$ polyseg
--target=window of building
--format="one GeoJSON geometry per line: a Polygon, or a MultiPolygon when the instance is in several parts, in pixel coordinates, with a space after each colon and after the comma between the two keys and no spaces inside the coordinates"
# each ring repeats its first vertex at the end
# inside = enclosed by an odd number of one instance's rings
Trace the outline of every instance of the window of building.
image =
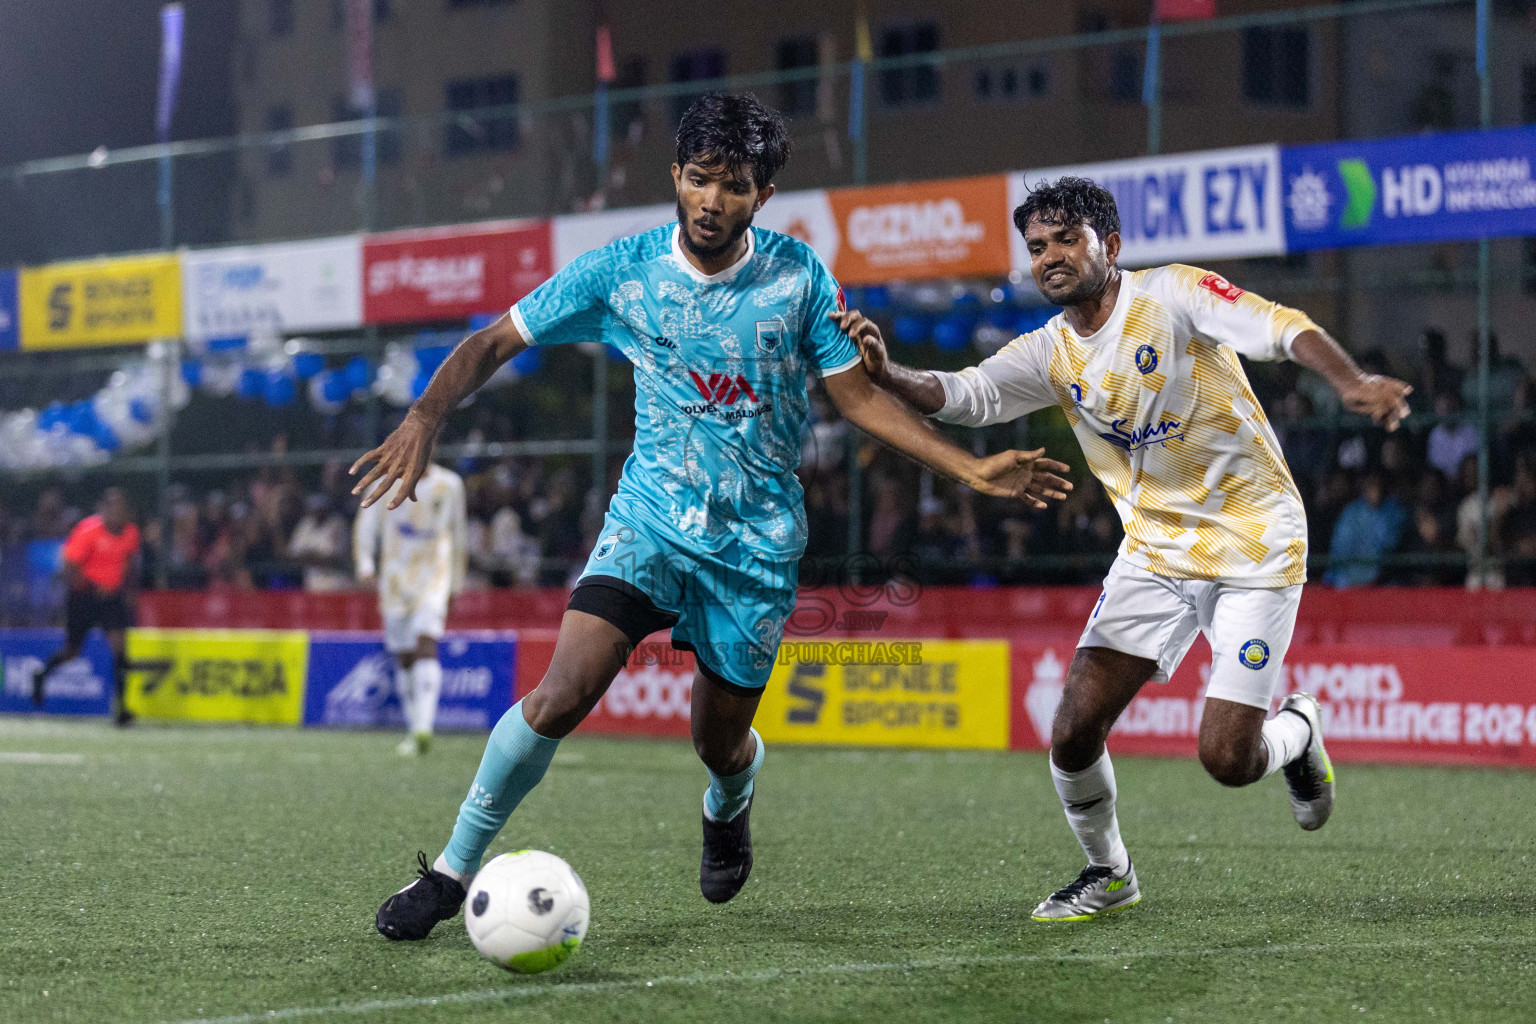
{"type": "MultiPolygon", "coordinates": [[[[675,83],[698,81],[722,78],[725,74],[726,62],[725,53],[718,49],[701,49],[682,53],[673,57],[670,66],[670,80],[675,83]]],[[[685,93],[673,99],[673,120],[678,122],[700,93],[685,93]]]]}
{"type": "Polygon", "coordinates": [[[1043,60],[1031,61],[1007,61],[984,64],[974,69],[972,80],[974,94],[979,100],[998,102],[1022,101],[1042,98],[1050,91],[1050,66],[1043,60]]]}
{"type": "MultiPolygon", "coordinates": [[[[267,172],[274,177],[287,175],[292,169],[292,147],[288,142],[269,144],[266,154],[267,172]]],[[[266,127],[268,131],[284,131],[294,128],[293,108],[286,103],[269,107],[266,119],[266,127]]]]}
{"type": "Polygon", "coordinates": [[[1245,29],[1242,34],[1242,74],[1244,97],[1249,103],[1291,107],[1306,107],[1310,101],[1310,50],[1308,29],[1294,27],[1257,27],[1245,29]]]}
{"type": "Polygon", "coordinates": [[[446,152],[451,156],[481,152],[516,149],[520,141],[519,117],[515,111],[479,112],[491,108],[511,107],[518,102],[519,88],[517,75],[503,75],[494,77],[451,81],[446,85],[446,105],[448,110],[459,114],[448,124],[445,143],[446,152]]]}
{"type": "MultiPolygon", "coordinates": [[[[336,169],[361,167],[364,136],[359,134],[338,137],[332,140],[332,154],[333,164],[336,169]]],[[[375,133],[375,159],[379,166],[397,163],[401,157],[402,143],[400,129],[386,126],[375,133]]],[[[379,90],[376,96],[377,116],[383,118],[399,117],[402,111],[400,92],[391,89],[379,90]]],[[[367,112],[354,107],[343,96],[333,99],[333,121],[342,122],[368,117],[367,112]]]]}
{"type": "MultiPolygon", "coordinates": [[[[779,83],[777,90],[777,103],[779,111],[786,117],[806,116],[815,112],[818,81],[814,77],[779,83]]],[[[796,36],[781,39],[776,46],[776,68],[780,71],[790,71],[818,66],[819,58],[817,41],[814,36],[796,36]]]]}
{"type": "Polygon", "coordinates": [[[1144,83],[1143,54],[1136,48],[1122,47],[1112,51],[1110,58],[1109,77],[1109,90],[1111,98],[1118,102],[1128,103],[1141,102],[1144,83]]]}
{"type": "MultiPolygon", "coordinates": [[[[627,138],[636,122],[643,122],[644,114],[642,103],[636,99],[613,103],[609,116],[610,136],[615,139],[627,138]]],[[[617,63],[614,89],[626,89],[644,87],[648,81],[648,71],[646,59],[640,56],[621,58],[617,63]]]]}
{"type": "Polygon", "coordinates": [[[294,5],[293,0],[269,0],[268,11],[269,32],[274,37],[286,37],[292,34],[294,29],[294,5]]]}
{"type": "MultiPolygon", "coordinates": [[[[932,64],[914,64],[880,71],[880,91],[883,102],[889,106],[902,106],[937,101],[940,93],[938,69],[932,64]]],[[[886,27],[880,34],[878,55],[882,58],[900,57],[933,52],[939,50],[939,32],[937,24],[933,21],[886,27]]]]}

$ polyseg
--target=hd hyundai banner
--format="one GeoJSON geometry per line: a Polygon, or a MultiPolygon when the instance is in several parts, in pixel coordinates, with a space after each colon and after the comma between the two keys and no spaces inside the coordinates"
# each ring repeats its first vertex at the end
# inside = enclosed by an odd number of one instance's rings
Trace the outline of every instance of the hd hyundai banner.
{"type": "Polygon", "coordinates": [[[1536,234],[1536,180],[1531,173],[1536,157],[1536,126],[1507,129],[1287,147],[1282,156],[1287,247],[1294,250],[1536,234]]]}
{"type": "MultiPolygon", "coordinates": [[[[106,715],[110,713],[113,661],[110,650],[100,633],[92,633],[87,639],[80,657],[59,666],[46,681],[42,711],[51,714],[74,715],[106,715]]],[[[65,638],[63,629],[0,629],[0,709],[0,713],[29,712],[39,710],[32,702],[34,683],[47,660],[62,647],[65,638]]]]}

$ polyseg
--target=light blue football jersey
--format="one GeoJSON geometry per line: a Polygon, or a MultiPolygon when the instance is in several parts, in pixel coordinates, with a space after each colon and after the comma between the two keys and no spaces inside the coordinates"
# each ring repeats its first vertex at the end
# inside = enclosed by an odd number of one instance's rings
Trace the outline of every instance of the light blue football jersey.
{"type": "Polygon", "coordinates": [[[609,511],[616,516],[679,536],[701,551],[718,552],[735,538],[755,553],[797,559],[807,543],[802,489],[796,476],[808,406],[806,374],[837,374],[860,362],[857,348],[827,315],[841,304],[840,288],[813,249],[795,238],[755,227],[748,230],[746,255],[729,269],[707,277],[686,261],[672,223],[583,254],[514,306],[511,316],[536,345],[600,340],[619,348],[633,364],[636,389],[636,437],[609,511]]]}

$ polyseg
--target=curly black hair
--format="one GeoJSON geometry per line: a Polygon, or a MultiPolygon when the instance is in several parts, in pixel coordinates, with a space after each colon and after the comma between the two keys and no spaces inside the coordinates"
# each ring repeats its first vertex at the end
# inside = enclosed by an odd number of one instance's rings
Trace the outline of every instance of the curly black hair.
{"type": "Polygon", "coordinates": [[[765,188],[788,161],[790,142],[782,116],[750,95],[711,93],[699,97],[683,115],[676,136],[676,159],[680,167],[692,162],[703,165],[724,164],[735,175],[747,169],[756,188],[765,188]]]}
{"type": "Polygon", "coordinates": [[[1031,218],[1038,217],[1045,223],[1075,226],[1086,224],[1092,226],[1101,239],[1120,230],[1120,221],[1114,195],[1090,179],[1066,175],[1053,182],[1043,182],[1028,191],[1027,199],[1013,211],[1013,221],[1018,231],[1023,234],[1031,218]]]}

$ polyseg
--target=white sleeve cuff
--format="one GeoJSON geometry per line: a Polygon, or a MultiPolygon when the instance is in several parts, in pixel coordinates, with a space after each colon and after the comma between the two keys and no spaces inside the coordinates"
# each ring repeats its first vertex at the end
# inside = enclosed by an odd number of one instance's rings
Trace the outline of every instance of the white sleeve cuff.
{"type": "Polygon", "coordinates": [[[930,418],[948,422],[948,418],[958,413],[963,406],[965,398],[965,385],[956,374],[944,371],[931,370],[927,371],[939,381],[944,391],[945,400],[943,406],[933,413],[929,414],[930,418]]]}
{"type": "Polygon", "coordinates": [[[523,316],[518,306],[514,304],[509,311],[509,315],[512,321],[524,338],[532,345],[537,344],[537,340],[534,335],[529,329],[523,316]]]}
{"type": "Polygon", "coordinates": [[[832,368],[818,368],[816,372],[820,378],[825,378],[836,375],[851,369],[862,361],[862,356],[855,356],[854,358],[844,363],[832,368]]]}

